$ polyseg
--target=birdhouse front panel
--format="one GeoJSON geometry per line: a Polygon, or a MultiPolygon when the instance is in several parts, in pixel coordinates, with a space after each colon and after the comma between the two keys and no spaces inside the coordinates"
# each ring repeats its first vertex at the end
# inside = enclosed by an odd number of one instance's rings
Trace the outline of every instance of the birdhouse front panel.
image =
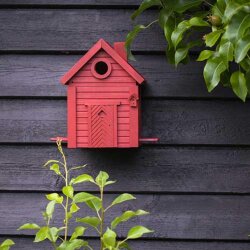
{"type": "Polygon", "coordinates": [[[107,43],[101,39],[74,65],[70,71],[65,74],[61,81],[63,84],[67,84],[68,88],[67,96],[68,106],[68,137],[66,138],[69,148],[112,148],[116,147],[120,148],[139,147],[139,125],[140,113],[139,115],[140,99],[139,88],[138,84],[142,83],[144,79],[128,64],[124,43],[115,43],[113,48],[107,43]]]}
{"type": "MultiPolygon", "coordinates": [[[[139,86],[144,80],[142,76],[127,62],[127,56],[124,42],[118,42],[112,47],[101,38],[62,78],[60,82],[68,87],[67,97],[68,121],[68,133],[67,137],[61,137],[62,140],[68,143],[68,148],[125,148],[138,147],[140,142],[156,142],[159,138],[140,138],[140,99],[139,86]]],[[[58,138],[51,138],[51,140],[56,140],[58,138]]]]}
{"type": "MultiPolygon", "coordinates": [[[[100,51],[69,81],[70,88],[73,88],[75,93],[71,96],[72,91],[68,92],[68,100],[75,100],[76,111],[76,116],[75,120],[76,124],[75,141],[73,147],[89,147],[93,148],[98,147],[138,147],[139,135],[139,129],[138,125],[139,115],[138,102],[139,94],[138,87],[134,79],[115,61],[104,51],[100,51]],[[107,75],[103,78],[103,73],[107,75]]],[[[68,135],[73,131],[69,123],[68,135]]],[[[71,114],[69,114],[68,121],[71,122],[71,114]]],[[[69,102],[71,107],[72,102],[69,102]]]]}

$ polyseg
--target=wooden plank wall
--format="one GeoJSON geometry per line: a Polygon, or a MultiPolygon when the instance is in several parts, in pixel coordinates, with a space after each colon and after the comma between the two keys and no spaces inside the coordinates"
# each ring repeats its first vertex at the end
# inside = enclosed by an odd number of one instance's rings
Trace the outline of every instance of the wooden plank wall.
{"type": "MultiPolygon", "coordinates": [[[[243,104],[231,94],[229,90],[219,88],[212,94],[207,93],[202,77],[202,65],[195,63],[195,51],[190,64],[176,69],[166,63],[164,54],[165,42],[157,26],[138,37],[134,46],[137,61],[133,64],[148,82],[143,87],[143,136],[159,136],[160,142],[156,145],[147,145],[138,149],[126,150],[67,150],[70,163],[89,163],[89,173],[95,174],[100,170],[108,171],[113,178],[118,180],[117,185],[107,191],[108,201],[121,192],[131,192],[138,196],[136,203],[128,203],[127,208],[134,209],[138,207],[150,211],[151,215],[133,222],[142,223],[155,230],[154,234],[132,243],[133,249],[182,250],[246,250],[250,248],[248,235],[250,231],[250,118],[249,113],[250,103],[243,104]]],[[[49,192],[59,190],[62,185],[61,180],[44,169],[41,165],[49,158],[54,157],[57,153],[54,145],[48,140],[51,136],[66,135],[66,89],[59,84],[59,79],[93,43],[102,37],[111,43],[124,40],[128,31],[132,26],[129,17],[140,1],[136,0],[21,0],[0,0],[0,149],[0,241],[7,237],[13,238],[17,243],[13,250],[50,249],[47,243],[36,245],[32,244],[32,233],[15,230],[23,223],[28,221],[41,222],[41,211],[45,205],[44,195],[49,192]]],[[[153,9],[138,19],[145,23],[153,18],[156,14],[153,9]]],[[[129,223],[121,227],[120,235],[123,236],[128,228],[129,223]]],[[[92,231],[88,235],[95,246],[97,241],[92,231]]],[[[95,191],[92,187],[87,185],[84,190],[95,191]]],[[[55,224],[60,218],[61,214],[55,220],[55,224]]]]}

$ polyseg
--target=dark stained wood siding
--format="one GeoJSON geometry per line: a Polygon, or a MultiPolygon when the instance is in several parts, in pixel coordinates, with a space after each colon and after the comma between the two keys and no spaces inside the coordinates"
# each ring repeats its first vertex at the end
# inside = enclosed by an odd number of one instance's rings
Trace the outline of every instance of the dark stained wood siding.
{"type": "MultiPolygon", "coordinates": [[[[142,208],[151,212],[150,216],[136,219],[132,222],[144,224],[155,230],[154,234],[145,236],[142,240],[132,242],[133,249],[182,250],[248,250],[250,246],[248,238],[250,231],[250,128],[249,103],[244,104],[234,97],[228,89],[218,88],[211,94],[207,93],[202,77],[202,65],[195,61],[195,51],[190,64],[175,69],[167,63],[164,55],[165,41],[156,24],[153,29],[140,35],[133,46],[137,61],[132,63],[148,82],[142,88],[142,136],[156,136],[160,138],[159,144],[146,145],[138,149],[101,150],[87,149],[67,150],[70,164],[88,163],[87,172],[96,175],[99,170],[108,171],[112,177],[118,181],[116,185],[108,188],[108,201],[122,192],[132,192],[138,197],[137,202],[127,204],[128,209],[142,208]]],[[[66,88],[59,83],[59,79],[101,36],[111,43],[124,40],[128,31],[132,26],[129,17],[140,2],[139,0],[60,0],[56,1],[40,0],[0,0],[0,88],[0,242],[9,236],[15,240],[17,250],[34,250],[51,249],[47,243],[35,245],[32,242],[32,233],[15,231],[21,224],[28,221],[41,222],[41,211],[45,205],[44,195],[49,192],[58,191],[62,186],[61,180],[41,166],[46,160],[57,155],[56,148],[48,139],[57,135],[66,136],[66,88]]],[[[153,9],[138,19],[145,24],[157,14],[153,9]]],[[[83,189],[92,192],[96,191],[91,185],[78,186],[78,191],[83,189]]],[[[93,245],[97,246],[97,240],[91,230],[88,234],[93,245]]],[[[124,235],[130,223],[121,227],[120,236],[124,235]]],[[[110,217],[118,211],[114,210],[110,217]]]]}

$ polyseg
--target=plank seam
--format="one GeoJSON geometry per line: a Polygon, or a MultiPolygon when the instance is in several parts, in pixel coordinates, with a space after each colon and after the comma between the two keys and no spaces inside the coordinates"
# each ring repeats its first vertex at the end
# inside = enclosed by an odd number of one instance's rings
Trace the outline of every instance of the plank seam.
{"type": "MultiPolygon", "coordinates": [[[[10,10],[15,9],[45,9],[43,10],[50,9],[95,9],[99,10],[106,9],[130,9],[134,10],[138,8],[140,6],[138,5],[134,5],[128,4],[130,5],[123,4],[119,5],[119,4],[110,5],[106,5],[101,2],[97,5],[89,4],[67,4],[69,5],[63,4],[35,4],[37,5],[31,4],[21,4],[23,3],[17,4],[0,4],[0,9],[10,10]]],[[[150,8],[153,9],[157,9],[155,8],[150,8]]]]}
{"type": "MultiPolygon", "coordinates": [[[[208,239],[202,238],[198,239],[190,238],[170,238],[152,237],[144,237],[136,241],[155,241],[174,242],[212,242],[217,243],[215,242],[226,243],[244,243],[249,244],[249,240],[235,239],[208,239]]],[[[32,238],[36,235],[12,234],[0,234],[0,237],[16,237],[21,238],[32,238]]],[[[94,236],[89,236],[85,237],[80,237],[78,238],[83,238],[87,240],[98,240],[98,237],[94,236]]],[[[118,240],[124,239],[125,238],[117,237],[118,240]]]]}
{"type": "MultiPolygon", "coordinates": [[[[153,192],[147,191],[127,191],[132,194],[145,196],[149,195],[168,196],[217,196],[215,197],[222,196],[231,196],[235,197],[237,196],[244,197],[248,197],[250,196],[250,192],[241,192],[243,193],[235,192],[192,192],[186,191],[188,192],[183,192],[167,191],[169,192],[163,191],[151,191],[153,192]]],[[[51,193],[51,191],[55,191],[54,190],[2,190],[4,189],[0,190],[0,194],[5,194],[9,193],[18,194],[43,194],[45,195],[51,193]]],[[[103,193],[108,194],[121,194],[126,192],[126,190],[122,190],[120,191],[106,191],[103,193]]],[[[88,193],[95,194],[99,194],[99,192],[97,191],[92,191],[88,190],[88,193]]],[[[82,191],[77,191],[74,193],[79,193],[82,191]]],[[[59,194],[63,194],[59,191],[58,192],[59,194]]]]}

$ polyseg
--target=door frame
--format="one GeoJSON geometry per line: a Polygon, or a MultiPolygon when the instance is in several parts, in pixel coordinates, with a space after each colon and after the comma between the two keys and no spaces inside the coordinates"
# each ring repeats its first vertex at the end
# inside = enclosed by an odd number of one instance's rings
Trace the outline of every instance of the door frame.
{"type": "Polygon", "coordinates": [[[89,142],[89,147],[91,148],[93,147],[92,142],[92,132],[91,125],[92,121],[91,114],[91,106],[102,106],[100,105],[107,106],[112,106],[113,108],[113,144],[110,148],[119,146],[118,145],[118,111],[117,106],[121,104],[121,102],[120,101],[102,100],[91,100],[84,102],[84,105],[88,107],[88,128],[89,136],[88,134],[89,142]]]}

